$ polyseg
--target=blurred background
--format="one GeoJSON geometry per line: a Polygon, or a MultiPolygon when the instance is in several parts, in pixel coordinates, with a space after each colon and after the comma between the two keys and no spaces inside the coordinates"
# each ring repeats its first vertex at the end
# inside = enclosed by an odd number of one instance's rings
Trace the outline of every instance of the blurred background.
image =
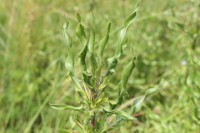
{"type": "MultiPolygon", "coordinates": [[[[75,29],[77,24],[76,13],[80,13],[83,19],[83,23],[87,27],[90,19],[89,15],[92,10],[95,20],[97,36],[97,42],[102,38],[106,31],[106,26],[108,22],[112,22],[111,38],[105,52],[107,57],[114,53],[117,35],[125,19],[135,8],[137,0],[53,0],[0,0],[0,133],[56,133],[59,128],[65,127],[69,127],[68,119],[71,111],[57,111],[49,107],[49,103],[60,103],[73,104],[78,102],[78,96],[75,92],[67,71],[64,66],[67,54],[63,40],[63,25],[66,20],[70,23],[69,31],[73,39],[73,44],[77,51],[82,47],[75,35],[75,29]]],[[[137,19],[130,29],[127,36],[129,43],[126,49],[119,65],[116,71],[121,72],[122,67],[125,62],[135,54],[137,56],[136,67],[128,83],[129,98],[144,94],[145,90],[152,88],[156,88],[157,92],[146,98],[143,108],[137,117],[137,122],[129,122],[113,133],[149,133],[153,132],[162,133],[198,133],[200,130],[200,0],[142,0],[139,7],[137,19]],[[134,54],[131,49],[133,46],[134,54]]],[[[109,89],[114,90],[115,84],[119,79],[120,75],[116,74],[113,78],[113,83],[109,85],[109,89]]]]}

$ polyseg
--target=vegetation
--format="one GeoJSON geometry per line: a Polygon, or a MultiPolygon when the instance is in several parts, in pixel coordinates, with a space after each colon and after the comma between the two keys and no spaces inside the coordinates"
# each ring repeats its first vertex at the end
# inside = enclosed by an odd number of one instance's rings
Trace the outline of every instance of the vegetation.
{"type": "MultiPolygon", "coordinates": [[[[120,132],[124,133],[137,132],[161,132],[167,133],[186,132],[195,133],[200,131],[200,34],[200,2],[197,0],[170,0],[140,1],[139,11],[137,9],[137,18],[133,17],[131,19],[126,19],[135,8],[137,0],[129,0],[117,1],[111,0],[104,1],[96,0],[70,0],[66,1],[62,0],[57,1],[43,0],[23,0],[19,1],[5,0],[0,0],[0,112],[0,133],[13,133],[17,132],[28,133],[52,133],[57,132],[61,129],[79,130],[77,132],[87,132],[91,131],[102,132],[107,131],[112,129],[111,133],[120,132]],[[84,51],[87,45],[86,68],[92,71],[85,71],[84,61],[80,68],[78,56],[80,51],[84,51]],[[134,24],[130,26],[126,36],[118,36],[121,30],[126,27],[127,22],[132,22],[134,18],[134,24]],[[88,98],[82,90],[77,90],[76,83],[80,83],[88,89],[88,98]],[[90,43],[86,45],[85,36],[82,30],[75,30],[77,25],[85,28],[85,33],[90,43]],[[132,66],[128,75],[124,74],[129,66],[129,62],[135,64],[133,74],[131,74],[132,66]],[[123,93],[123,102],[119,103],[115,101],[120,95],[119,90],[128,93],[123,93]],[[118,57],[115,71],[110,67],[114,58],[118,57]],[[103,43],[102,38],[109,37],[107,48],[102,47],[103,43]],[[65,33],[65,39],[63,42],[62,25],[67,21],[64,27],[65,33]],[[66,109],[68,111],[58,111],[51,108],[49,102],[53,108],[66,109]],[[66,42],[70,33],[72,44],[66,42]],[[113,128],[109,127],[109,122],[117,124],[113,128]],[[71,63],[70,50],[74,58],[74,63],[71,63]],[[79,123],[85,125],[84,129],[78,128],[79,123]],[[109,80],[104,76],[108,69],[109,76],[109,80]],[[138,109],[134,110],[137,104],[138,98],[140,102],[138,109]],[[83,77],[83,80],[76,82],[74,79],[83,77]],[[117,46],[120,46],[120,56],[118,54],[117,46]],[[94,116],[97,113],[94,124],[92,124],[94,116]],[[78,16],[78,22],[76,18],[78,12],[82,17],[78,16]],[[113,107],[114,100],[118,105],[113,107]],[[99,65],[92,64],[95,60],[99,65]],[[98,86],[94,83],[101,81],[98,86]],[[112,23],[111,29],[108,21],[112,23]],[[125,85],[122,90],[118,88],[125,85]],[[67,109],[76,110],[71,112],[67,109]],[[100,102],[97,105],[97,98],[100,102]],[[124,79],[126,84],[122,84],[124,79]],[[97,97],[92,100],[92,96],[97,97]],[[107,118],[106,123],[103,118],[107,118]],[[120,123],[116,122],[123,119],[120,123]],[[94,129],[92,125],[96,125],[94,129]],[[101,94],[96,96],[96,93],[101,94]],[[79,119],[76,119],[77,114],[79,119]]],[[[81,53],[81,58],[86,58],[81,53]]],[[[131,16],[135,16],[134,11],[131,16]]]]}

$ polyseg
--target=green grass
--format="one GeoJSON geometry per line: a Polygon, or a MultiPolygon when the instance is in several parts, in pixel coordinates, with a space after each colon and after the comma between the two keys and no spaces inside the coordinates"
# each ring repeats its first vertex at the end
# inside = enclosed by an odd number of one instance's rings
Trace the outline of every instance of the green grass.
{"type": "MultiPolygon", "coordinates": [[[[64,45],[62,33],[62,26],[66,19],[70,22],[70,29],[74,29],[78,22],[76,20],[76,13],[79,12],[83,18],[84,25],[88,26],[89,12],[92,8],[95,17],[97,40],[103,37],[106,30],[105,26],[109,20],[112,24],[111,37],[109,44],[114,44],[117,37],[117,33],[121,27],[124,20],[135,7],[136,0],[126,0],[122,1],[110,0],[96,0],[92,1],[84,0],[61,0],[57,1],[43,0],[21,0],[17,1],[7,0],[0,0],[0,105],[0,133],[14,133],[18,132],[27,133],[54,133],[60,128],[70,126],[68,120],[69,116],[71,112],[67,111],[66,112],[53,110],[48,103],[62,103],[71,104],[76,103],[79,99],[68,76],[64,65],[67,53],[64,45]],[[114,29],[112,27],[120,27],[114,29]]],[[[143,108],[137,117],[139,121],[133,122],[129,122],[119,127],[116,132],[126,133],[135,132],[143,132],[174,133],[181,132],[197,133],[200,129],[200,45],[200,2],[197,0],[155,0],[153,1],[143,0],[140,5],[137,18],[135,22],[130,28],[128,34],[129,44],[132,45],[127,47],[116,71],[121,71],[124,63],[133,56],[131,46],[133,48],[137,57],[136,67],[129,81],[128,85],[129,97],[126,102],[135,97],[142,94],[149,88],[159,88],[156,93],[146,98],[143,108]]],[[[77,51],[81,50],[81,46],[78,41],[73,30],[71,32],[74,39],[74,44],[77,51]]],[[[116,45],[109,45],[106,49],[106,56],[113,54],[116,45]]],[[[110,84],[111,95],[115,95],[115,84],[110,84]]],[[[113,83],[117,83],[120,78],[116,73],[113,78],[113,83]]]]}

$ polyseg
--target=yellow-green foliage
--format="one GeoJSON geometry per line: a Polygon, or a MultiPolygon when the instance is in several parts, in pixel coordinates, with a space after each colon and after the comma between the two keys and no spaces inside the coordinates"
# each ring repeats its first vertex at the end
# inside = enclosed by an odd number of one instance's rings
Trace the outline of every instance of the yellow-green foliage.
{"type": "MultiPolygon", "coordinates": [[[[101,38],[105,37],[107,33],[106,29],[108,22],[112,22],[112,28],[109,33],[109,41],[104,50],[105,59],[115,54],[116,48],[116,41],[118,37],[119,30],[123,28],[123,23],[126,18],[135,8],[136,0],[45,0],[0,0],[0,133],[52,133],[56,132],[61,128],[68,128],[74,126],[70,111],[57,111],[50,108],[49,103],[61,103],[69,105],[77,105],[79,100],[79,95],[75,93],[75,84],[71,80],[65,67],[66,59],[68,54],[66,44],[63,40],[63,23],[67,20],[70,24],[68,30],[73,40],[73,52],[77,55],[83,48],[78,39],[74,30],[78,24],[75,14],[80,13],[82,17],[81,23],[85,28],[86,33],[90,33],[90,24],[95,30],[96,42],[99,42],[101,38]],[[90,10],[93,10],[94,21],[92,22],[90,10]]],[[[119,109],[127,112],[136,109],[131,107],[134,98],[143,94],[147,95],[140,112],[132,115],[138,120],[126,122],[112,132],[130,133],[139,132],[152,133],[150,132],[167,133],[174,133],[181,132],[197,133],[200,129],[200,56],[200,4],[199,0],[142,0],[139,6],[138,14],[133,26],[130,27],[126,37],[129,41],[127,48],[126,46],[115,70],[116,72],[111,79],[107,88],[109,91],[105,93],[115,104],[115,99],[118,94],[117,88],[124,68],[133,55],[137,56],[134,71],[127,83],[126,87],[129,95],[119,109]]],[[[78,65],[76,58],[74,65],[76,74],[81,74],[81,69],[78,65]]],[[[79,118],[84,120],[84,114],[79,118]]],[[[142,100],[142,96],[135,100],[142,100]]],[[[97,60],[106,60],[97,57],[97,60]]],[[[101,71],[107,73],[105,68],[101,71]]],[[[120,112],[112,112],[116,114],[120,112]]]]}

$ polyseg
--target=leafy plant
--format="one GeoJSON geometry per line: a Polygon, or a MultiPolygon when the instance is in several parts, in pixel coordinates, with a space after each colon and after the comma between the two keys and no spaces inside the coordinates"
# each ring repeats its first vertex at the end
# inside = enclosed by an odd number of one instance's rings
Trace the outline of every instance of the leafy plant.
{"type": "MultiPolygon", "coordinates": [[[[137,13],[136,10],[125,20],[123,27],[119,33],[119,40],[115,54],[111,57],[107,59],[107,63],[105,63],[103,57],[105,48],[109,40],[111,27],[111,23],[108,23],[107,30],[104,38],[100,42],[96,43],[95,41],[96,33],[93,27],[90,24],[90,37],[86,36],[85,29],[81,22],[81,18],[79,14],[77,14],[77,19],[79,23],[76,30],[76,34],[82,44],[82,48],[81,52],[78,57],[79,57],[80,64],[82,77],[81,80],[76,76],[74,68],[74,62],[75,54],[72,47],[72,39],[67,31],[68,27],[68,23],[64,24],[64,36],[66,43],[68,55],[67,60],[65,65],[69,72],[69,75],[74,83],[76,87],[75,88],[81,99],[80,106],[75,107],[70,105],[64,105],[50,104],[53,108],[61,110],[72,110],[74,114],[70,119],[72,126],[70,130],[63,129],[59,131],[64,132],[73,132],[96,133],[105,133],[110,131],[122,121],[125,120],[132,121],[137,119],[130,115],[139,111],[144,100],[145,96],[140,96],[135,98],[133,102],[131,110],[128,113],[118,109],[119,106],[123,103],[124,99],[127,94],[127,88],[126,86],[129,78],[135,66],[135,59],[134,55],[130,61],[124,68],[121,74],[121,78],[118,87],[118,95],[115,100],[110,100],[109,96],[105,95],[106,88],[111,78],[114,73],[120,73],[115,71],[115,69],[121,56],[122,56],[124,47],[127,43],[126,34],[129,28],[134,21],[137,13]],[[95,44],[98,44],[98,49],[96,52],[95,44]],[[106,72],[101,71],[105,68],[107,68],[106,72]],[[87,63],[86,57],[88,57],[89,63],[87,63]],[[85,118],[81,118],[82,115],[85,118]]],[[[151,92],[151,90],[146,93],[147,94],[151,92]]]]}

